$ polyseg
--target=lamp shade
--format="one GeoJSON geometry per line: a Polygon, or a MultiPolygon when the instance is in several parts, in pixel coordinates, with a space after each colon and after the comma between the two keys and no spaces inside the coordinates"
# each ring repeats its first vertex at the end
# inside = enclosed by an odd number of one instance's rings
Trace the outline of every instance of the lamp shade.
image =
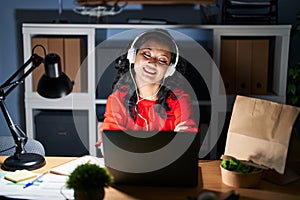
{"type": "Polygon", "coordinates": [[[67,95],[71,92],[73,88],[73,84],[66,74],[63,73],[61,69],[61,64],[60,57],[56,54],[52,53],[45,56],[44,62],[45,72],[42,76],[38,83],[37,92],[42,96],[46,98],[60,98],[67,95]]]}

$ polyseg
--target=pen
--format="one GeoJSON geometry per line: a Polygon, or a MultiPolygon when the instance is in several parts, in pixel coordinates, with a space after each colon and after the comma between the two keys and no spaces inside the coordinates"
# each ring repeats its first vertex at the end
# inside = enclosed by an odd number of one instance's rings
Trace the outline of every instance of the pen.
{"type": "Polygon", "coordinates": [[[23,189],[24,189],[32,185],[42,177],[49,172],[45,172],[30,182],[26,183],[23,187],[23,189]]]}

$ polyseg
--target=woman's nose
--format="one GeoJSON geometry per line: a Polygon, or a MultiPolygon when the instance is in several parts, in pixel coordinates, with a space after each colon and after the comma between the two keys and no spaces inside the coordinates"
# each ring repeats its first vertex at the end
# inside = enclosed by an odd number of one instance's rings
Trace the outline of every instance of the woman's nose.
{"type": "Polygon", "coordinates": [[[156,57],[150,57],[148,61],[148,62],[153,64],[157,64],[158,60],[156,57]]]}

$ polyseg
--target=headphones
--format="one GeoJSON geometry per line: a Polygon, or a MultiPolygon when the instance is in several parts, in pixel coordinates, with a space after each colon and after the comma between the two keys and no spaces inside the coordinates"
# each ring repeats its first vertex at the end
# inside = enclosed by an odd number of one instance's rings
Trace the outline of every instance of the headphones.
{"type": "Polygon", "coordinates": [[[171,36],[166,33],[162,31],[156,30],[152,31],[147,31],[142,33],[136,37],[132,43],[130,48],[127,53],[127,57],[130,66],[135,62],[136,54],[137,49],[134,47],[136,43],[140,38],[146,34],[151,33],[151,32],[155,33],[155,32],[163,34],[169,38],[171,40],[175,47],[176,53],[175,51],[176,55],[175,62],[170,64],[167,71],[166,72],[164,78],[166,78],[173,75],[176,70],[176,66],[178,62],[179,58],[179,52],[178,47],[173,38],[171,38],[171,36]]]}

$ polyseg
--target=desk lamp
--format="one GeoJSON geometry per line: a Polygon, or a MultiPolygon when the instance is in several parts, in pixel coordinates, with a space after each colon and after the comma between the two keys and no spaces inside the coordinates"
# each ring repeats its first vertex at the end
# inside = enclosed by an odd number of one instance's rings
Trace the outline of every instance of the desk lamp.
{"type": "Polygon", "coordinates": [[[0,103],[1,109],[7,124],[13,137],[15,144],[15,151],[14,155],[7,158],[1,167],[5,170],[11,171],[24,169],[31,170],[38,169],[46,164],[45,159],[42,155],[37,154],[33,153],[28,153],[24,151],[24,146],[26,143],[28,138],[27,136],[18,125],[14,124],[10,116],[5,104],[5,99],[19,84],[23,83],[25,78],[29,75],[42,63],[44,63],[45,72],[39,81],[37,90],[38,94],[46,98],[59,98],[67,95],[71,92],[73,88],[73,84],[67,76],[62,72],[61,67],[60,58],[57,54],[53,53],[47,54],[44,47],[40,45],[37,45],[33,48],[31,57],[10,77],[0,87],[0,103]],[[34,53],[34,49],[39,46],[43,48],[44,52],[44,59],[36,54],[34,53]],[[30,64],[32,64],[30,68],[26,71],[15,81],[16,77],[30,64]]]}

